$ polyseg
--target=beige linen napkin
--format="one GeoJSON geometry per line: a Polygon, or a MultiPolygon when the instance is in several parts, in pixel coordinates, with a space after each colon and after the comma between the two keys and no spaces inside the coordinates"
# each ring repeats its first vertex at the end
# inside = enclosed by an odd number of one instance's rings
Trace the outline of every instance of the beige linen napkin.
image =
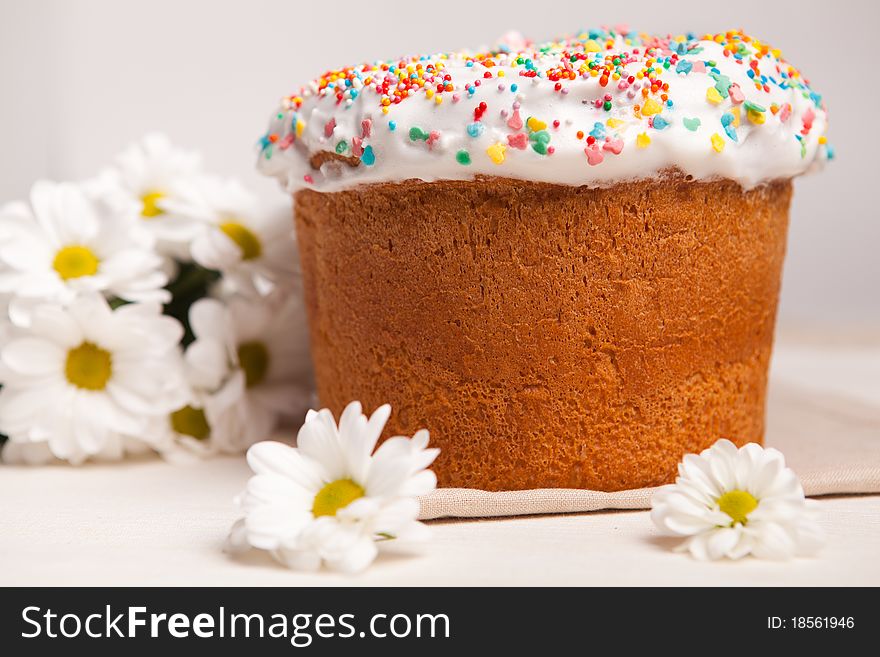
{"type": "MultiPolygon", "coordinates": [[[[782,451],[788,464],[799,475],[807,495],[880,493],[880,409],[847,399],[795,388],[789,384],[775,384],[769,391],[766,444],[782,451]]],[[[450,517],[469,518],[597,511],[605,509],[649,509],[653,487],[613,492],[570,489],[547,489],[501,492],[489,492],[472,489],[442,488],[420,499],[422,520],[450,517]]]]}

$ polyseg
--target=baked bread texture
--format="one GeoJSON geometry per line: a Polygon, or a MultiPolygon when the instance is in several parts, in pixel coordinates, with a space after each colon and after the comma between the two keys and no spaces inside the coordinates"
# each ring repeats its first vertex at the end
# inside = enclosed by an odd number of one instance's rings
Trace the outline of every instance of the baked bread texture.
{"type": "Polygon", "coordinates": [[[302,190],[295,195],[295,212],[318,393],[322,403],[338,414],[349,400],[360,399],[368,410],[388,401],[393,409],[386,435],[408,435],[425,426],[442,451],[434,466],[441,486],[504,490],[556,487],[619,490],[671,482],[679,459],[726,436],[738,444],[763,440],[766,381],[785,245],[791,184],[780,180],[745,191],[734,181],[695,182],[672,173],[657,180],[622,183],[599,189],[494,178],[464,181],[381,183],[333,194],[302,190]]]}

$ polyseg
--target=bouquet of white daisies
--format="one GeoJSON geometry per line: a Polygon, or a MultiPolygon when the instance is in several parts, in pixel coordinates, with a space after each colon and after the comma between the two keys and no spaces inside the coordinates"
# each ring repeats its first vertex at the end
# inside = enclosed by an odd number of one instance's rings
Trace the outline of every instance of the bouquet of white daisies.
{"type": "Polygon", "coordinates": [[[58,459],[78,464],[88,459],[117,459],[126,454],[154,451],[172,459],[223,452],[242,452],[256,441],[267,439],[283,420],[302,421],[312,396],[304,313],[298,283],[292,218],[288,212],[267,209],[239,183],[204,173],[197,155],[175,149],[163,135],[148,135],[119,155],[113,167],[86,183],[35,183],[28,202],[12,202],[0,209],[0,431],[5,437],[3,460],[32,463],[58,459]]]}

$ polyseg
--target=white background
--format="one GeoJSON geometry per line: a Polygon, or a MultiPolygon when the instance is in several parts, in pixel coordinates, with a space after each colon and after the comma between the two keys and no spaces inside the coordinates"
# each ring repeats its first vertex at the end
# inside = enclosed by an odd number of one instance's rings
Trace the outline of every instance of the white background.
{"type": "Polygon", "coordinates": [[[654,32],[719,31],[740,27],[780,48],[828,100],[831,124],[830,139],[839,154],[836,162],[820,175],[801,179],[796,186],[781,312],[784,325],[880,325],[880,219],[876,199],[880,151],[880,93],[877,78],[876,31],[880,13],[877,2],[849,0],[826,3],[739,0],[735,3],[674,3],[640,0],[619,3],[445,0],[441,2],[382,1],[214,0],[0,0],[0,202],[24,196],[35,178],[78,179],[91,175],[126,144],[148,130],[165,130],[178,144],[202,151],[211,170],[239,177],[266,195],[281,196],[276,185],[254,173],[254,145],[278,99],[326,69],[365,60],[487,44],[512,27],[538,40],[600,24],[628,23],[634,29],[654,32]]]}

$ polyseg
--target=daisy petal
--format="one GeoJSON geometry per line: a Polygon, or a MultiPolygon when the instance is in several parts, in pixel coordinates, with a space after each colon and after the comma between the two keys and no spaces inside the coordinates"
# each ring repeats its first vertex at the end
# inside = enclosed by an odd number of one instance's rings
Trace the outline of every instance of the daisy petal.
{"type": "Polygon", "coordinates": [[[12,341],[5,346],[0,354],[5,365],[20,374],[38,376],[59,373],[63,370],[66,354],[56,345],[50,341],[39,338],[23,337],[12,341]]]}
{"type": "Polygon", "coordinates": [[[282,546],[271,553],[280,563],[293,570],[307,572],[313,572],[318,570],[321,565],[321,557],[316,551],[310,550],[293,549],[282,546]]]}
{"type": "Polygon", "coordinates": [[[706,545],[707,555],[710,560],[717,560],[724,557],[728,557],[738,544],[742,529],[738,528],[720,528],[710,533],[706,545]]]}
{"type": "Polygon", "coordinates": [[[374,561],[378,553],[377,547],[374,541],[367,537],[362,537],[353,544],[343,553],[336,557],[326,560],[327,565],[330,569],[339,571],[348,574],[355,574],[363,571],[374,561]]]}
{"type": "Polygon", "coordinates": [[[214,299],[205,298],[197,301],[190,307],[189,316],[190,325],[194,334],[198,339],[207,338],[214,338],[222,342],[226,335],[225,329],[230,321],[226,310],[222,303],[214,299]]]}
{"type": "Polygon", "coordinates": [[[708,561],[709,559],[708,542],[709,534],[703,533],[690,537],[686,543],[686,546],[692,556],[699,561],[708,561]]]}
{"type": "Polygon", "coordinates": [[[224,552],[231,554],[240,554],[248,551],[251,547],[247,539],[247,532],[244,519],[239,519],[233,525],[230,531],[224,546],[224,552]]]}
{"type": "Polygon", "coordinates": [[[406,528],[417,520],[420,507],[418,501],[414,498],[401,498],[383,506],[374,516],[371,522],[371,530],[375,533],[389,534],[399,539],[406,528]]]}
{"type": "Polygon", "coordinates": [[[258,474],[276,474],[289,479],[293,482],[304,488],[315,491],[319,490],[323,485],[322,468],[312,460],[302,454],[296,449],[282,443],[269,441],[255,443],[247,452],[247,461],[252,470],[258,474]]]}
{"type": "Polygon", "coordinates": [[[241,503],[243,509],[247,510],[259,505],[276,504],[282,504],[300,508],[305,512],[309,511],[314,497],[314,492],[306,489],[291,479],[277,474],[262,474],[251,477],[249,481],[241,503]]]}
{"type": "Polygon", "coordinates": [[[228,353],[226,346],[217,340],[209,338],[197,340],[188,346],[184,356],[189,372],[189,378],[194,386],[207,390],[214,390],[218,389],[229,372],[228,353]]]}
{"type": "Polygon", "coordinates": [[[717,441],[709,450],[703,452],[701,456],[705,459],[708,451],[711,456],[708,458],[709,468],[715,481],[718,482],[720,490],[730,490],[736,487],[736,476],[735,465],[737,454],[737,449],[735,445],[727,439],[717,441]]]}
{"type": "Polygon", "coordinates": [[[795,556],[797,548],[794,531],[778,523],[772,522],[753,522],[749,524],[748,531],[754,540],[753,553],[758,558],[774,560],[787,560],[795,556]]]}
{"type": "Polygon", "coordinates": [[[30,330],[34,334],[54,342],[62,347],[73,348],[82,343],[83,337],[79,324],[62,307],[51,305],[41,305],[35,307],[30,313],[30,330]]]}
{"type": "Polygon", "coordinates": [[[325,409],[317,414],[311,421],[307,421],[300,429],[297,436],[297,447],[305,455],[322,465],[329,481],[346,477],[350,475],[347,471],[347,461],[339,443],[338,432],[330,412],[325,409]]]}
{"type": "Polygon", "coordinates": [[[255,547],[266,550],[275,550],[284,543],[296,537],[311,520],[311,514],[307,512],[302,512],[285,503],[256,505],[248,510],[245,523],[249,543],[255,547]]]}

